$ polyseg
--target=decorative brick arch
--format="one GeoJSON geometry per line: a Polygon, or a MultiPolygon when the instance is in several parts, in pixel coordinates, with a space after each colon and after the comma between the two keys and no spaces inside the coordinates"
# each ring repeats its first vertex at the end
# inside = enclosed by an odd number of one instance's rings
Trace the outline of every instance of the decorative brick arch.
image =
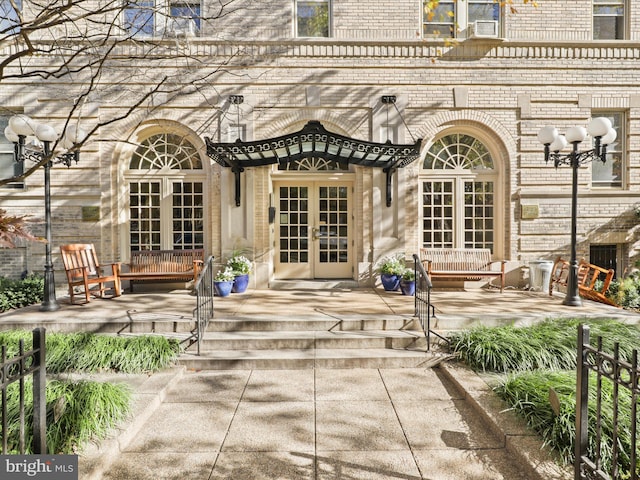
{"type": "Polygon", "coordinates": [[[508,129],[499,121],[485,112],[469,110],[459,111],[454,110],[441,112],[425,123],[418,130],[417,135],[425,140],[422,145],[422,158],[431,145],[434,138],[444,131],[455,128],[462,129],[468,127],[482,132],[496,141],[496,152],[499,156],[500,168],[508,175],[511,169],[509,160],[517,156],[517,147],[516,140],[508,129]]]}
{"type": "MultiPolygon", "coordinates": [[[[111,133],[114,138],[123,139],[116,142],[110,156],[113,160],[111,164],[112,172],[117,177],[121,177],[128,167],[130,158],[137,145],[138,137],[141,132],[148,132],[155,129],[158,132],[175,131],[184,132],[190,141],[199,152],[204,166],[210,162],[206,153],[206,147],[201,137],[190,128],[179,121],[165,118],[148,118],[144,120],[140,120],[139,115],[134,115],[130,121],[121,123],[111,133]]],[[[214,165],[214,170],[219,170],[218,166],[214,165]]]]}

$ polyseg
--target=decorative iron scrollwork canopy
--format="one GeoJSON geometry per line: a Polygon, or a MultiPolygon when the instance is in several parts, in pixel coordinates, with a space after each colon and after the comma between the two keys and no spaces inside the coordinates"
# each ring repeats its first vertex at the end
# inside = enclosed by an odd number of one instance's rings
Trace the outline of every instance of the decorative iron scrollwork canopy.
{"type": "Polygon", "coordinates": [[[288,163],[308,157],[317,157],[338,162],[344,166],[352,164],[383,169],[386,174],[386,205],[391,206],[391,177],[398,169],[408,165],[418,158],[420,152],[421,140],[417,140],[415,144],[399,145],[393,144],[389,141],[385,143],[375,143],[350,138],[326,130],[319,121],[310,121],[298,132],[266,140],[246,142],[239,139],[232,143],[214,143],[209,137],[205,137],[208,156],[221,166],[231,168],[235,176],[235,195],[236,205],[240,206],[240,174],[247,167],[253,167],[278,164],[284,167],[288,163]]]}

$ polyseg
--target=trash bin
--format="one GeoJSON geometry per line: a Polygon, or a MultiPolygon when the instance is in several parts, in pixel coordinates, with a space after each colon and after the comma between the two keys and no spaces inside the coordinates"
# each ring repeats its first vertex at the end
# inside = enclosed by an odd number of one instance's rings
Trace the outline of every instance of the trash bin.
{"type": "Polygon", "coordinates": [[[529,261],[530,277],[530,281],[529,290],[538,290],[543,291],[547,289],[551,278],[551,272],[553,268],[553,262],[548,260],[529,261]]]}

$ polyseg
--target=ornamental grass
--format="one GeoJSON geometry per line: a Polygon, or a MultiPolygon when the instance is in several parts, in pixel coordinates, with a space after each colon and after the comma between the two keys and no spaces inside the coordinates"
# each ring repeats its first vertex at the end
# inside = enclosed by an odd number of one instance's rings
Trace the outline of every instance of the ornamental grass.
{"type": "MultiPolygon", "coordinates": [[[[575,441],[576,375],[575,371],[540,371],[520,372],[509,375],[493,390],[507,402],[514,411],[526,420],[528,425],[542,437],[544,443],[556,451],[564,464],[573,464],[575,457],[575,441]],[[560,407],[558,412],[553,411],[549,398],[550,390],[556,393],[560,407]]],[[[620,388],[618,392],[618,466],[620,479],[630,478],[631,467],[630,456],[632,449],[631,422],[631,393],[628,389],[620,388]]],[[[609,472],[612,466],[614,429],[613,421],[614,393],[613,381],[602,379],[601,444],[600,452],[603,470],[609,472]]],[[[589,437],[588,453],[590,458],[595,458],[597,449],[596,412],[596,388],[589,388],[589,437]]],[[[597,379],[593,372],[590,377],[590,385],[595,386],[597,379]]],[[[640,458],[640,444],[636,455],[640,458]]],[[[640,474],[640,465],[635,472],[640,474]]]]}
{"type": "MultiPolygon", "coordinates": [[[[92,381],[80,381],[74,382],[54,380],[48,380],[46,388],[47,416],[46,441],[48,454],[73,454],[81,450],[88,442],[103,439],[113,427],[126,418],[130,410],[131,394],[129,387],[125,385],[117,385],[92,381]]],[[[19,454],[19,391],[17,382],[7,387],[7,419],[8,429],[6,454],[19,454]]],[[[25,379],[25,454],[32,454],[33,430],[33,412],[32,379],[25,379]]]]}
{"type": "MultiPolygon", "coordinates": [[[[84,373],[93,373],[107,371],[127,373],[142,373],[156,371],[170,366],[176,359],[180,351],[179,342],[175,339],[169,339],[159,336],[126,337],[85,333],[46,333],[46,368],[49,373],[79,372],[84,373]]],[[[24,339],[26,349],[31,348],[32,333],[27,331],[11,331],[9,332],[0,332],[0,345],[7,345],[7,353],[8,357],[17,355],[19,339],[24,339]]]]}
{"type": "MultiPolygon", "coordinates": [[[[619,354],[622,359],[629,360],[634,349],[638,349],[640,342],[640,329],[635,325],[628,325],[612,319],[550,319],[535,325],[526,327],[505,326],[501,327],[479,327],[466,331],[456,332],[450,335],[452,351],[474,370],[499,374],[499,381],[494,390],[517,413],[525,419],[530,427],[540,434],[545,444],[554,449],[565,464],[573,463],[575,456],[575,427],[577,340],[578,325],[582,323],[589,324],[591,332],[591,344],[595,345],[598,337],[602,337],[604,351],[613,352],[615,342],[619,345],[619,354]],[[550,391],[554,392],[560,403],[559,411],[554,412],[550,399],[550,391]]],[[[620,479],[630,478],[630,463],[631,441],[630,428],[631,396],[628,389],[619,388],[619,454],[620,479]]],[[[602,381],[602,405],[601,422],[602,426],[601,451],[603,466],[606,471],[611,467],[613,446],[613,383],[604,377],[602,381]]],[[[591,374],[589,396],[589,455],[594,459],[596,450],[596,400],[595,375],[591,374]]]]}
{"type": "Polygon", "coordinates": [[[557,370],[574,369],[576,365],[576,353],[577,331],[580,322],[590,325],[592,344],[598,336],[603,336],[603,349],[613,352],[613,344],[618,341],[621,359],[629,359],[632,351],[640,345],[640,330],[637,326],[624,324],[616,320],[606,319],[595,320],[575,319],[549,319],[536,325],[525,327],[506,326],[502,327],[477,327],[469,330],[452,333],[449,337],[452,351],[469,366],[477,371],[504,373],[542,369],[557,370]]]}
{"type": "MultiPolygon", "coordinates": [[[[48,379],[46,389],[47,415],[47,452],[53,454],[74,454],[90,441],[100,440],[130,412],[131,392],[127,385],[84,380],[78,381],[48,379]]],[[[48,333],[46,337],[46,367],[49,374],[110,372],[131,373],[149,373],[172,365],[180,351],[178,340],[155,336],[123,337],[85,333],[48,333]]],[[[8,448],[6,453],[14,454],[19,452],[19,400],[18,383],[13,383],[7,387],[7,420],[9,431],[7,436],[8,448]]],[[[17,356],[19,349],[19,339],[24,340],[24,351],[31,349],[32,333],[27,331],[0,332],[0,345],[6,345],[7,357],[17,356]]],[[[26,453],[31,453],[33,412],[31,377],[25,379],[25,441],[26,453]]]]}

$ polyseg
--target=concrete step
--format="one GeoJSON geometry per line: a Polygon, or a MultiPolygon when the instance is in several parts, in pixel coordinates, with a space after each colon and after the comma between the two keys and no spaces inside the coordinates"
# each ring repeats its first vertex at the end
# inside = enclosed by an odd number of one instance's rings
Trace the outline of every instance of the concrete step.
{"type": "Polygon", "coordinates": [[[387,348],[398,349],[410,347],[425,336],[422,332],[411,330],[347,330],[343,331],[251,331],[225,332],[206,332],[201,343],[201,350],[209,351],[228,350],[267,350],[290,349],[306,349],[315,348],[319,349],[362,348],[387,348]]]}
{"type": "Polygon", "coordinates": [[[319,316],[306,316],[302,319],[298,316],[290,316],[273,314],[269,316],[253,316],[247,317],[239,316],[228,319],[214,317],[210,322],[207,331],[212,332],[265,331],[345,331],[417,329],[417,323],[413,317],[396,315],[341,315],[339,319],[325,315],[319,316]]]}
{"type": "MultiPolygon", "coordinates": [[[[431,329],[444,332],[450,331],[465,330],[479,326],[488,327],[499,327],[512,325],[518,327],[531,325],[541,322],[550,317],[549,313],[545,312],[517,312],[519,313],[497,314],[493,314],[489,315],[481,313],[460,315],[454,314],[444,314],[438,313],[436,318],[432,318],[431,329]]],[[[627,312],[614,310],[610,313],[606,313],[586,314],[581,311],[579,315],[588,318],[606,318],[617,319],[623,322],[629,321],[630,317],[627,312]]],[[[578,312],[559,312],[553,314],[553,318],[575,318],[578,312]]]]}
{"type": "Polygon", "coordinates": [[[197,346],[193,345],[179,360],[179,364],[195,370],[242,369],[363,368],[390,368],[419,366],[428,358],[424,334],[416,329],[418,324],[412,316],[343,314],[339,318],[326,315],[315,315],[303,317],[272,314],[226,319],[215,318],[211,320],[200,346],[201,356],[196,355],[197,346]]]}
{"type": "Polygon", "coordinates": [[[425,350],[391,349],[289,349],[267,350],[227,350],[202,352],[200,356],[190,353],[184,354],[180,356],[178,363],[190,370],[263,369],[352,368],[430,368],[442,360],[442,355],[434,352],[426,352],[425,350]]]}

